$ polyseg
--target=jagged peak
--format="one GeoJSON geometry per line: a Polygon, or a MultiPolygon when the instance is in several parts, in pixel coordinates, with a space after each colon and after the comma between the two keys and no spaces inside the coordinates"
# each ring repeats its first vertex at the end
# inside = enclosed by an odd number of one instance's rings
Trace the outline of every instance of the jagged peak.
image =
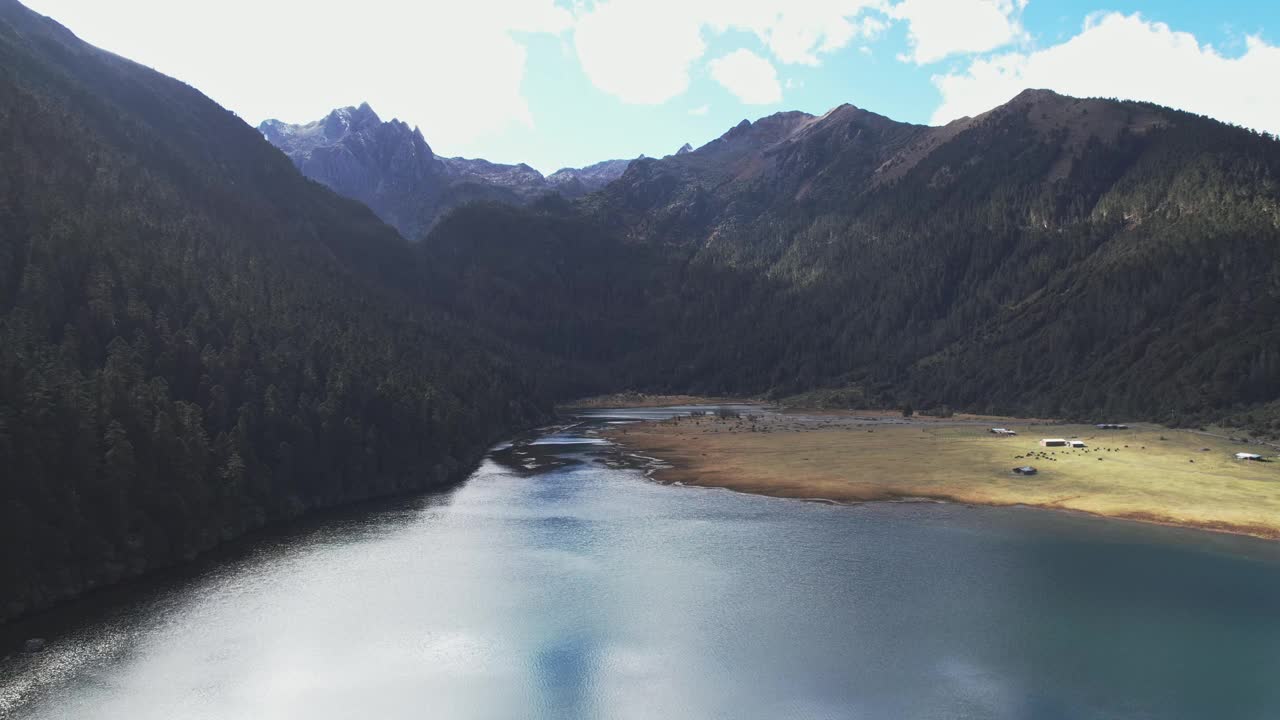
{"type": "Polygon", "coordinates": [[[321,122],[325,136],[337,140],[353,129],[358,129],[372,125],[380,124],[381,120],[368,103],[365,102],[358,106],[350,106],[334,109],[321,122]]]}
{"type": "Polygon", "coordinates": [[[748,120],[744,118],[741,122],[731,128],[721,136],[724,139],[730,139],[735,138],[744,134],[751,129],[752,123],[748,120]]]}
{"type": "Polygon", "coordinates": [[[690,143],[686,142],[676,151],[675,155],[680,155],[692,152],[693,149],[690,143]]]}
{"type": "Polygon", "coordinates": [[[811,122],[815,119],[813,115],[802,111],[783,111],[757,119],[754,123],[745,119],[726,132],[715,142],[722,141],[731,142],[750,137],[753,141],[774,142],[789,134],[799,127],[811,122]]]}
{"type": "Polygon", "coordinates": [[[287,123],[275,118],[270,118],[262,121],[257,127],[258,132],[268,139],[274,142],[273,138],[279,138],[284,136],[289,130],[291,126],[287,123]]]}
{"type": "Polygon", "coordinates": [[[348,125],[357,126],[380,123],[381,119],[367,102],[363,102],[358,106],[349,106],[336,109],[330,113],[329,118],[341,119],[346,121],[348,125]]]}
{"type": "Polygon", "coordinates": [[[431,149],[419,127],[415,126],[412,131],[414,140],[419,143],[430,152],[431,149]]]}

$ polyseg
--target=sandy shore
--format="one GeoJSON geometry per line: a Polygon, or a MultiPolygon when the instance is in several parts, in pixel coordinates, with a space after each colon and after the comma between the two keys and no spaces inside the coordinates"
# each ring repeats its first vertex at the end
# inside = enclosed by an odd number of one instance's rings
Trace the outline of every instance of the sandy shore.
{"type": "Polygon", "coordinates": [[[668,466],[652,473],[659,482],[718,487],[773,496],[851,502],[916,499],[999,506],[1024,505],[1089,513],[1104,516],[1280,539],[1280,462],[1235,461],[1234,453],[1245,450],[1273,457],[1275,449],[1246,446],[1218,437],[1152,425],[1133,425],[1131,429],[1102,431],[1091,426],[1050,424],[1040,421],[967,417],[906,420],[888,413],[830,412],[763,413],[751,417],[721,419],[710,416],[620,426],[607,435],[628,449],[663,461],[668,466]],[[1037,443],[1041,437],[1082,439],[1086,449],[1042,448],[1037,443]],[[987,432],[992,425],[1017,430],[1017,437],[1000,437],[987,432]],[[1033,465],[1039,472],[1030,478],[1012,473],[1012,467],[1033,465]]]}

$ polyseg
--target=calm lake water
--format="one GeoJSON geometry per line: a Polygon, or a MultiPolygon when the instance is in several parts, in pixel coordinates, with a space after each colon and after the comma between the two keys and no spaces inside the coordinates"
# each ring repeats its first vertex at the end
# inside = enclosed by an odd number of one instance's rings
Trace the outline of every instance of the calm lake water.
{"type": "Polygon", "coordinates": [[[0,717],[157,719],[390,718],[764,718],[1071,718],[1280,718],[1280,544],[1031,510],[916,504],[833,506],[649,483],[641,471],[616,466],[617,453],[582,427],[496,452],[464,485],[447,494],[378,506],[254,541],[236,554],[194,571],[81,603],[7,632],[48,634],[49,650],[0,660],[0,717]]]}

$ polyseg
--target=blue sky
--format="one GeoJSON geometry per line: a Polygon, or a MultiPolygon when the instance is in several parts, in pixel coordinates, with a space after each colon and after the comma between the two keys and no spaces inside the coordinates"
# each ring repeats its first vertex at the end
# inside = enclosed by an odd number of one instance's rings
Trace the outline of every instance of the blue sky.
{"type": "Polygon", "coordinates": [[[1280,133],[1280,1],[1142,2],[1107,0],[471,0],[459,3],[376,0],[330,5],[290,0],[223,0],[217,3],[171,0],[29,0],[30,7],[58,19],[87,40],[189,82],[254,124],[271,116],[295,123],[316,119],[333,107],[369,101],[385,120],[396,116],[420,128],[437,153],[531,164],[544,172],[608,158],[669,154],[686,142],[700,146],[740,121],[794,108],[817,114],[845,102],[904,121],[935,124],[984,111],[1031,85],[1068,93],[1149,100],[1280,133]]]}

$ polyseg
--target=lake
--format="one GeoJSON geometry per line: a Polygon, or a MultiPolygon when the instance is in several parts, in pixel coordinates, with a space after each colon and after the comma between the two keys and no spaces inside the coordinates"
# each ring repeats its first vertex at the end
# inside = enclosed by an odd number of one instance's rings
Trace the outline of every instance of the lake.
{"type": "Polygon", "coordinates": [[[8,655],[0,664],[0,717],[160,719],[329,718],[1018,718],[1280,718],[1280,543],[1028,509],[923,504],[830,505],[655,484],[592,431],[600,424],[687,411],[683,408],[593,413],[586,424],[497,447],[467,482],[447,493],[368,506],[253,540],[191,570],[95,597],[6,629],[8,655]],[[48,650],[27,656],[12,646],[33,633],[49,637],[48,650]]]}

